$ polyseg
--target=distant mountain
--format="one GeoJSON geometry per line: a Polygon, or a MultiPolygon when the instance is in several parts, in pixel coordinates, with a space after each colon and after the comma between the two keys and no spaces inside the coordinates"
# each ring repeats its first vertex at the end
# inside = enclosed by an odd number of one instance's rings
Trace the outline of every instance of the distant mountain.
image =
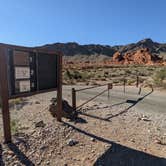
{"type": "Polygon", "coordinates": [[[106,46],[97,44],[98,45],[93,44],[85,45],[78,45],[80,44],[73,42],[69,42],[71,43],[62,43],[48,44],[40,47],[38,48],[48,49],[52,51],[59,50],[57,51],[62,51],[65,56],[69,56],[82,55],[92,55],[97,54],[111,56],[116,52],[116,49],[115,49],[110,46],[106,46]]]}
{"type": "Polygon", "coordinates": [[[150,39],[146,39],[139,41],[139,42],[126,45],[115,46],[103,45],[97,44],[81,45],[77,43],[73,42],[65,43],[59,43],[49,44],[36,48],[47,49],[48,49],[52,51],[62,51],[64,55],[64,56],[71,57],[75,56],[79,59],[80,58],[81,59],[86,57],[87,58],[94,59],[91,57],[103,57],[101,56],[108,57],[113,57],[113,55],[117,52],[118,52],[123,56],[127,53],[135,52],[135,51],[146,48],[148,51],[152,56],[153,57],[158,57],[162,59],[166,59],[166,44],[160,43],[155,42],[150,39]]]}

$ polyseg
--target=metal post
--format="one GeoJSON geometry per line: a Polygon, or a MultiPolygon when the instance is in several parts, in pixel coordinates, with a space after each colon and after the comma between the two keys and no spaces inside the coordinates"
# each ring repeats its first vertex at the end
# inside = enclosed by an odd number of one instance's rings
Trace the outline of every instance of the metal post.
{"type": "Polygon", "coordinates": [[[57,84],[57,121],[61,122],[62,114],[62,56],[61,52],[58,56],[58,70],[57,72],[58,74],[57,81],[58,79],[57,84]]]}
{"type": "Polygon", "coordinates": [[[76,111],[76,93],[75,88],[72,88],[72,106],[74,111],[76,111]]]}
{"type": "Polygon", "coordinates": [[[110,87],[109,83],[107,87],[108,89],[108,100],[110,97],[110,87]]]}
{"type": "Polygon", "coordinates": [[[136,87],[140,86],[139,85],[139,76],[137,74],[137,78],[136,87]]]}
{"type": "Polygon", "coordinates": [[[126,79],[124,77],[124,94],[126,90],[125,89],[126,83],[126,79]]]}
{"type": "Polygon", "coordinates": [[[2,113],[3,123],[4,137],[5,143],[10,143],[11,141],[11,134],[10,119],[9,104],[8,102],[9,98],[8,94],[9,96],[8,84],[7,67],[6,53],[4,48],[2,47],[0,47],[0,85],[2,106],[2,113]]]}

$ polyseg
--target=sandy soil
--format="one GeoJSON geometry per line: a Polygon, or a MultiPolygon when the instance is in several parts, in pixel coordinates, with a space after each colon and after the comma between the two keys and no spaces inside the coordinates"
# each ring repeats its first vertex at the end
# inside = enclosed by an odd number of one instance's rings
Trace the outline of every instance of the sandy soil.
{"type": "MultiPolygon", "coordinates": [[[[82,166],[86,165],[90,166],[94,165],[101,166],[148,166],[166,166],[166,112],[147,112],[136,109],[130,106],[135,103],[113,104],[105,103],[102,101],[95,101],[90,103],[82,108],[79,113],[79,118],[74,122],[71,121],[64,118],[62,123],[58,123],[48,112],[48,107],[51,97],[55,96],[56,92],[49,92],[51,93],[42,94],[27,98],[21,103],[11,107],[11,119],[16,122],[14,129],[18,130],[17,134],[13,132],[13,144],[8,145],[8,146],[1,143],[0,148],[0,161],[1,165],[18,165],[36,165],[67,166],[82,166]],[[43,122],[41,127],[35,127],[36,124],[41,121],[43,122]],[[71,146],[69,142],[74,142],[71,146]]],[[[70,99],[70,94],[66,92],[64,97],[70,99]]],[[[2,126],[1,117],[0,118],[0,125],[2,126]]],[[[2,132],[2,127],[1,128],[1,134],[2,132]]]]}

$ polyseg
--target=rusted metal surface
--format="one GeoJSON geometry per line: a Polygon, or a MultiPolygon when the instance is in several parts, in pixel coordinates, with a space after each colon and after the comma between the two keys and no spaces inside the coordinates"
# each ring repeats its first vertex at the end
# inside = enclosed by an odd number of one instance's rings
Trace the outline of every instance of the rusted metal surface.
{"type": "MultiPolygon", "coordinates": [[[[2,115],[3,119],[4,137],[6,143],[12,142],[11,141],[11,136],[10,119],[9,106],[9,102],[8,104],[9,99],[12,99],[20,97],[25,97],[41,93],[57,90],[57,120],[61,122],[62,112],[62,53],[60,52],[51,52],[47,50],[41,50],[32,48],[17,46],[4,44],[0,44],[0,86],[2,101],[2,115]],[[39,56],[39,54],[47,55],[52,56],[49,58],[54,60],[52,61],[55,61],[55,55],[57,58],[56,65],[52,65],[52,67],[49,71],[50,73],[48,74],[55,74],[53,79],[50,85],[43,88],[35,89],[31,91],[29,91],[25,93],[12,93],[11,95],[12,84],[9,83],[15,82],[14,83],[13,87],[17,86],[14,84],[17,84],[16,79],[21,80],[27,81],[27,80],[31,81],[32,78],[30,78],[28,73],[24,73],[24,72],[28,72],[31,68],[30,60],[31,56],[29,57],[27,56],[32,55],[39,56]],[[12,59],[12,61],[9,61],[9,52],[11,48],[13,52],[14,50],[15,59],[12,59]],[[10,70],[12,69],[10,68],[14,66],[19,67],[24,67],[23,73],[20,73],[20,68],[15,69],[18,71],[12,70],[10,70]],[[29,67],[29,70],[26,68],[29,67]],[[25,76],[22,78],[20,77],[25,76]],[[16,77],[18,78],[13,78],[16,77]],[[9,87],[7,86],[10,85],[9,87]]],[[[49,81],[52,77],[53,76],[49,76],[46,80],[46,77],[42,77],[41,81],[49,81]]],[[[38,78],[36,78],[32,81],[38,80],[39,74],[37,75],[34,76],[38,78]]],[[[49,68],[50,63],[46,64],[49,68]]],[[[42,71],[41,69],[40,74],[42,74],[43,70],[42,71]]],[[[46,74],[47,70],[44,70],[46,76],[46,74]]],[[[36,60],[33,64],[34,65],[36,64],[36,60]]],[[[39,82],[36,83],[39,84],[39,82]]],[[[44,61],[43,59],[42,62],[44,61]]],[[[27,83],[29,82],[24,82],[27,83]]],[[[25,86],[27,85],[22,85],[25,86]]]]}
{"type": "Polygon", "coordinates": [[[75,88],[72,88],[72,104],[73,110],[76,110],[76,92],[75,88]]]}
{"type": "Polygon", "coordinates": [[[75,90],[77,89],[73,88],[72,89],[72,106],[74,110],[76,110],[86,104],[93,100],[107,91],[108,91],[108,98],[109,96],[109,90],[113,88],[113,84],[112,83],[108,83],[106,84],[95,86],[84,88],[75,90]],[[79,106],[77,106],[76,101],[77,101],[76,96],[76,92],[78,92],[82,91],[96,88],[101,87],[103,86],[107,86],[106,90],[103,91],[97,95],[93,97],[79,106]]]}
{"type": "Polygon", "coordinates": [[[140,86],[139,85],[139,76],[137,76],[136,81],[136,87],[140,86]]]}
{"type": "Polygon", "coordinates": [[[123,90],[125,94],[126,91],[126,79],[124,77],[123,82],[123,90]]]}
{"type": "Polygon", "coordinates": [[[8,86],[7,69],[7,60],[5,54],[5,50],[4,48],[0,46],[0,87],[1,91],[2,107],[2,111],[3,125],[4,135],[4,139],[5,143],[10,143],[11,141],[11,135],[10,120],[10,116],[9,107],[8,98],[9,100],[8,91],[9,91],[8,86]]]}
{"type": "Polygon", "coordinates": [[[14,56],[13,62],[14,60],[14,65],[25,65],[26,66],[27,65],[28,67],[29,63],[29,53],[24,51],[15,51],[13,52],[14,56]]]}
{"type": "Polygon", "coordinates": [[[54,88],[46,90],[41,90],[39,91],[26,93],[15,95],[10,96],[9,100],[10,99],[14,99],[22,97],[27,97],[35,95],[42,93],[45,93],[53,91],[57,91],[57,88],[54,88]]]}
{"type": "Polygon", "coordinates": [[[112,83],[108,83],[108,89],[110,89],[108,90],[113,89],[113,84],[112,83]]]}
{"type": "Polygon", "coordinates": [[[58,67],[57,71],[58,70],[57,85],[57,120],[60,121],[61,121],[62,115],[62,55],[63,54],[59,53],[58,60],[58,67]]]}
{"type": "Polygon", "coordinates": [[[76,90],[75,91],[77,92],[90,89],[96,88],[108,85],[109,84],[105,84],[101,85],[93,86],[89,87],[76,90]]]}
{"type": "Polygon", "coordinates": [[[107,91],[109,91],[107,89],[103,91],[97,95],[87,101],[83,103],[77,107],[76,106],[77,109],[88,103],[93,100],[107,91]]]}
{"type": "Polygon", "coordinates": [[[9,98],[23,97],[30,96],[36,94],[54,90],[57,90],[57,79],[59,72],[57,69],[60,64],[56,62],[58,61],[56,57],[59,57],[61,53],[59,52],[54,52],[46,50],[41,50],[28,47],[17,46],[4,44],[0,44],[1,47],[6,50],[4,55],[8,57],[8,61],[7,63],[9,66],[8,72],[9,76],[8,75],[9,81],[9,98]],[[52,74],[53,69],[55,74],[52,74]]]}

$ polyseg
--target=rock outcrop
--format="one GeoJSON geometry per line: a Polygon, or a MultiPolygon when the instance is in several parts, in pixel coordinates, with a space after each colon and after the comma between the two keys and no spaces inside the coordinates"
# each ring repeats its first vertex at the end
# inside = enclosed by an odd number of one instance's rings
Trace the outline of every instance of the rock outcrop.
{"type": "Polygon", "coordinates": [[[156,63],[160,63],[161,59],[162,58],[160,58],[156,55],[152,55],[149,50],[148,48],[142,48],[144,49],[139,49],[135,51],[130,51],[123,54],[119,52],[116,52],[113,56],[112,61],[117,64],[144,64],[151,65],[156,63]]]}

